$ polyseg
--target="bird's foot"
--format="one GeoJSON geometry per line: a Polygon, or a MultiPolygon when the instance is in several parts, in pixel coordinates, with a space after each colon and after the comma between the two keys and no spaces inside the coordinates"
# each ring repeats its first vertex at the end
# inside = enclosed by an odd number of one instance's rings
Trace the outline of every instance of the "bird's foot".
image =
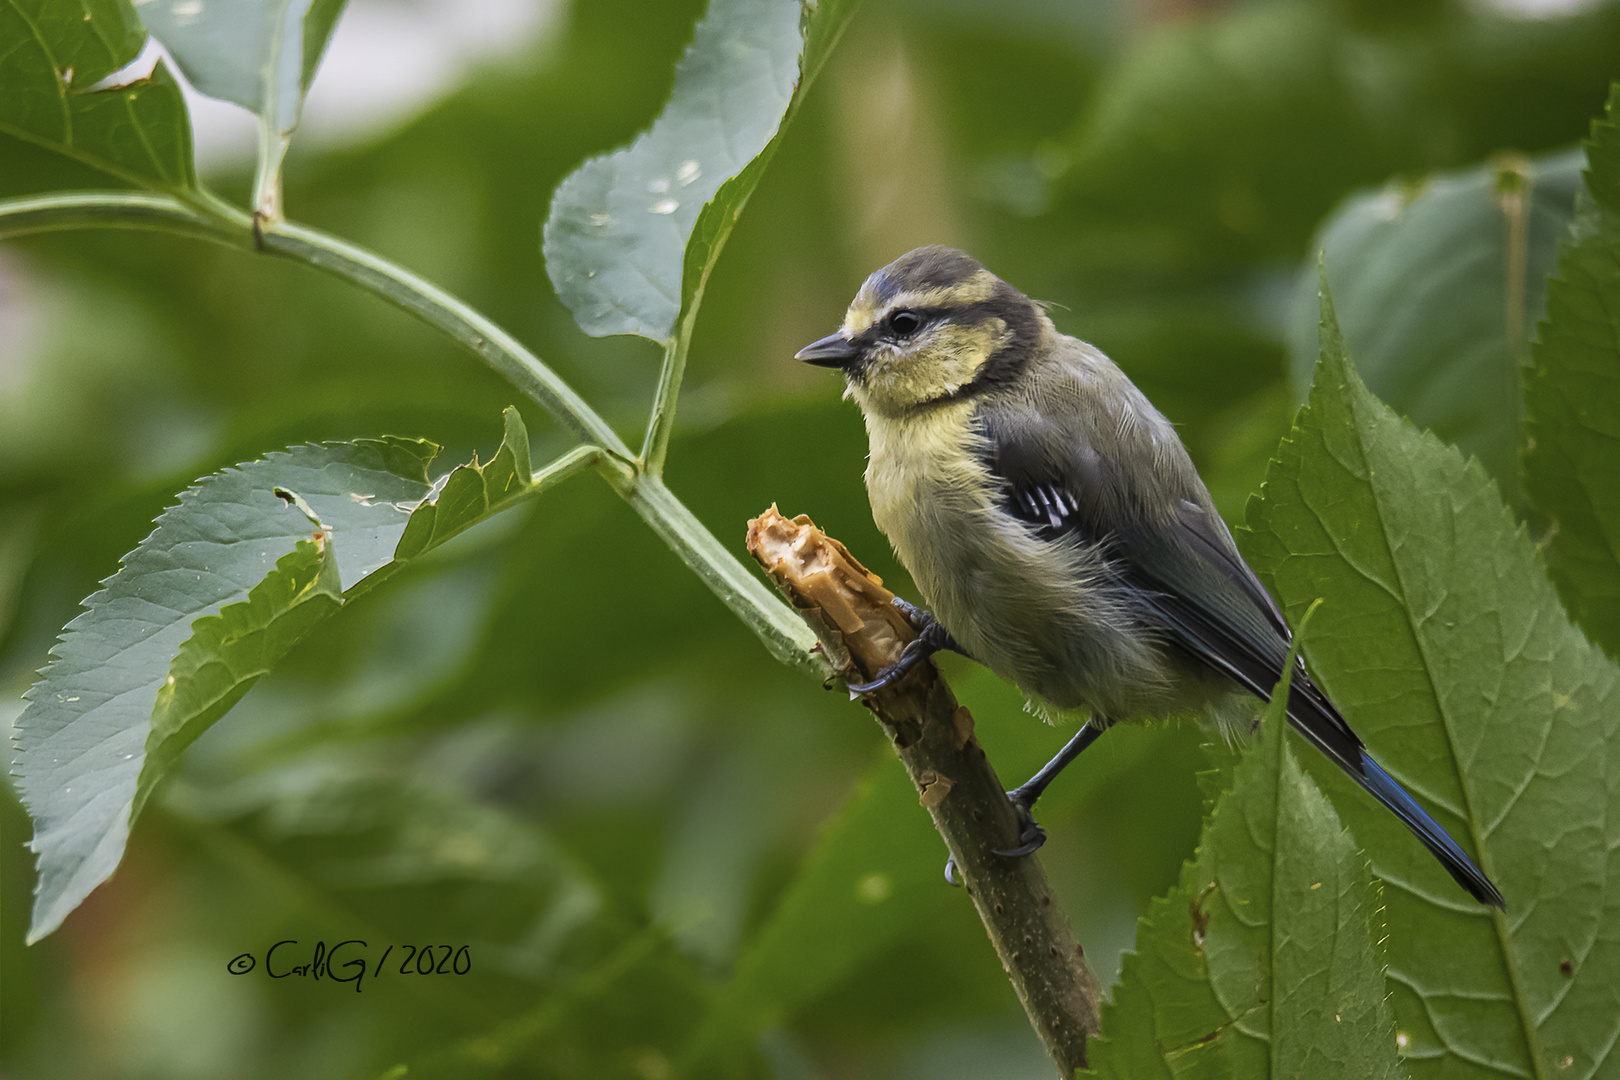
{"type": "Polygon", "coordinates": [[[904,647],[896,661],[880,670],[871,681],[863,683],[848,683],[847,687],[853,696],[866,695],[888,687],[902,679],[916,665],[942,649],[961,651],[950,633],[928,612],[895,596],[893,603],[917,631],[919,635],[904,647]]]}
{"type": "Polygon", "coordinates": [[[1006,857],[1021,857],[1031,854],[1040,848],[1046,841],[1047,835],[1044,829],[1032,816],[1033,797],[1026,794],[1025,789],[1021,788],[1007,793],[1020,826],[1019,842],[1018,846],[1009,850],[995,849],[994,853],[1006,857]]]}
{"type": "Polygon", "coordinates": [[[930,624],[935,622],[931,613],[910,603],[899,596],[894,596],[891,603],[904,615],[913,628],[920,633],[930,624]]]}
{"type": "MultiPolygon", "coordinates": [[[[1023,788],[1006,793],[1020,825],[1019,845],[1009,850],[992,849],[994,854],[1005,857],[1014,858],[1026,856],[1038,850],[1046,841],[1047,835],[1043,827],[1033,819],[1032,811],[1033,798],[1027,798],[1023,788]]],[[[956,875],[957,869],[954,858],[947,860],[944,870],[944,876],[947,883],[954,887],[961,887],[963,883],[956,875]]]]}

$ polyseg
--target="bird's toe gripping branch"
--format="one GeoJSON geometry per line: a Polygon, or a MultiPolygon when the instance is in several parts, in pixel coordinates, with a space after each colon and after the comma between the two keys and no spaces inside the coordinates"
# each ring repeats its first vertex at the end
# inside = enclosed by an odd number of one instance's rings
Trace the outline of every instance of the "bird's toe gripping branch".
{"type": "Polygon", "coordinates": [[[1021,800],[1019,791],[1009,792],[1009,797],[1020,824],[1019,845],[1009,850],[995,850],[995,854],[1007,857],[1021,857],[1031,854],[1040,848],[1046,841],[1047,835],[1043,827],[1034,820],[1032,813],[1032,799],[1028,802],[1021,800]]]}
{"type": "Polygon", "coordinates": [[[866,695],[888,687],[899,681],[919,663],[941,650],[962,651],[949,633],[930,613],[895,596],[893,603],[918,632],[917,638],[905,645],[896,661],[879,671],[870,682],[846,684],[852,695],[866,695]]]}

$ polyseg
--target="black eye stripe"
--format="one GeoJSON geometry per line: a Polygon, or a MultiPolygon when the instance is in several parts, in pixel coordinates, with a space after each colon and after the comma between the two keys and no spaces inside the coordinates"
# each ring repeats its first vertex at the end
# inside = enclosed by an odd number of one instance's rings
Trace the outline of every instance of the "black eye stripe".
{"type": "Polygon", "coordinates": [[[870,347],[885,339],[891,340],[897,337],[907,337],[912,335],[894,335],[889,322],[896,313],[905,312],[918,316],[921,321],[917,330],[910,332],[914,334],[933,323],[945,321],[962,321],[960,317],[965,310],[961,308],[931,307],[908,307],[889,312],[869,325],[865,330],[854,338],[855,342],[863,347],[870,347]]]}

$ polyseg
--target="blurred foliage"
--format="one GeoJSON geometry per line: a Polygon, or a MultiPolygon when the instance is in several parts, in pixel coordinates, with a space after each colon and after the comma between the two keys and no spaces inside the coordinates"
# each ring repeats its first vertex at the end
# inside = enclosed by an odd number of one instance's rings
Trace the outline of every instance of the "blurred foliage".
{"type": "MultiPolygon", "coordinates": [[[[864,714],[769,662],[755,640],[609,491],[578,479],[413,561],[386,590],[330,618],[189,754],[149,808],[120,870],[48,939],[25,949],[28,822],[9,796],[0,812],[0,1070],[15,1076],[376,1076],[401,1063],[415,1075],[663,1078],[678,1075],[921,1077],[1049,1075],[966,899],[927,881],[942,856],[864,714]],[[295,953],[353,938],[374,958],[390,945],[469,944],[471,975],[377,978],[364,986],[226,973],[230,958],[296,938],[295,953]]],[[[1186,18],[1172,2],[1025,0],[988,9],[958,0],[868,0],[794,123],[709,280],[670,456],[670,485],[724,541],[768,503],[807,513],[908,593],[864,502],[862,425],[826,378],[788,358],[832,327],[862,276],[919,242],[957,243],[1054,309],[1058,324],[1106,349],[1176,423],[1230,520],[1257,486],[1294,410],[1284,345],[1294,279],[1327,215],[1358,188],[1571,145],[1600,111],[1620,48],[1620,5],[1598,3],[1537,20],[1462,1],[1217,4],[1186,18]]],[[[0,679],[15,702],[77,606],[193,479],[293,443],[393,434],[434,438],[455,461],[495,450],[493,419],[516,395],[482,366],[401,313],[301,268],[153,233],[89,233],[17,240],[0,249],[0,679]]],[[[586,339],[549,287],[538,249],[548,196],[581,160],[625,144],[657,114],[701,6],[698,0],[599,0],[572,6],[556,36],[519,61],[488,67],[404,127],[349,145],[294,144],[285,167],[289,214],[371,247],[457,293],[526,341],[631,437],[651,401],[659,350],[634,338],[586,339]]],[[[1150,898],[1172,888],[1200,830],[1200,732],[1187,725],[1111,732],[1043,802],[1047,868],[1099,975],[1110,980],[1150,898]]],[[[998,768],[1021,779],[1064,741],[1022,713],[1020,695],[981,670],[944,661],[998,768]]],[[[0,129],[0,196],[112,184],[103,174],[0,129]]],[[[569,444],[545,416],[521,403],[540,462],[569,444]]],[[[238,169],[205,177],[223,195],[244,202],[252,177],[238,169]]],[[[1406,849],[1346,814],[1369,849],[1406,849]]]]}
{"type": "MultiPolygon", "coordinates": [[[[1434,176],[1413,187],[1397,180],[1380,190],[1354,195],[1333,213],[1311,246],[1320,252],[1339,307],[1347,346],[1368,386],[1396,410],[1479,460],[1512,500],[1523,503],[1519,475],[1521,371],[1528,359],[1529,337],[1546,310],[1547,278],[1554,268],[1558,242],[1569,227],[1585,155],[1576,150],[1528,160],[1511,154],[1480,167],[1434,176]]],[[[1313,265],[1300,273],[1288,336],[1293,378],[1302,396],[1317,363],[1319,274],[1313,265]]]]}
{"type": "Polygon", "coordinates": [[[1552,521],[1546,551],[1556,584],[1577,622],[1612,655],[1620,655],[1620,616],[1614,602],[1620,598],[1620,550],[1615,542],[1620,520],[1620,497],[1609,480],[1620,468],[1616,452],[1615,418],[1620,412],[1620,221],[1620,136],[1613,118],[1620,100],[1611,92],[1608,117],[1594,123],[1586,151],[1590,163],[1576,207],[1574,227],[1558,250],[1557,278],[1548,285],[1548,319],[1542,326],[1526,376],[1525,473],[1532,500],[1552,521]]]}

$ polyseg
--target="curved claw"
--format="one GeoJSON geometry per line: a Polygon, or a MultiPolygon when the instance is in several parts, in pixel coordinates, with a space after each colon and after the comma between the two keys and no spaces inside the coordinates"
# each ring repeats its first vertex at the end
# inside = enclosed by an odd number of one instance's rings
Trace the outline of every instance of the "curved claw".
{"type": "Polygon", "coordinates": [[[948,859],[944,869],[944,876],[948,885],[959,888],[963,886],[963,882],[956,877],[956,865],[953,857],[948,859]]]}
{"type": "Polygon", "coordinates": [[[1043,827],[1033,819],[1030,804],[1033,800],[1028,800],[1022,788],[1007,794],[1021,826],[1018,846],[1010,850],[992,849],[994,854],[1006,857],[1019,857],[1031,854],[1037,850],[1046,842],[1047,836],[1043,827]]]}
{"type": "Polygon", "coordinates": [[[864,683],[846,683],[847,689],[852,693],[858,695],[868,694],[892,685],[902,679],[919,662],[924,659],[934,651],[925,638],[920,637],[910,642],[903,648],[899,657],[894,663],[880,670],[871,681],[864,683]]]}
{"type": "Polygon", "coordinates": [[[1020,835],[1020,845],[1014,849],[1008,850],[992,849],[994,854],[1006,857],[1019,857],[1031,854],[1037,850],[1045,843],[1047,838],[1045,830],[1037,823],[1031,822],[1020,835]]]}
{"type": "Polygon", "coordinates": [[[967,655],[944,628],[930,613],[896,597],[891,601],[918,633],[917,637],[905,645],[895,662],[879,671],[871,681],[864,683],[846,683],[847,689],[855,696],[865,695],[892,685],[897,682],[919,663],[942,649],[946,649],[967,655]]]}

